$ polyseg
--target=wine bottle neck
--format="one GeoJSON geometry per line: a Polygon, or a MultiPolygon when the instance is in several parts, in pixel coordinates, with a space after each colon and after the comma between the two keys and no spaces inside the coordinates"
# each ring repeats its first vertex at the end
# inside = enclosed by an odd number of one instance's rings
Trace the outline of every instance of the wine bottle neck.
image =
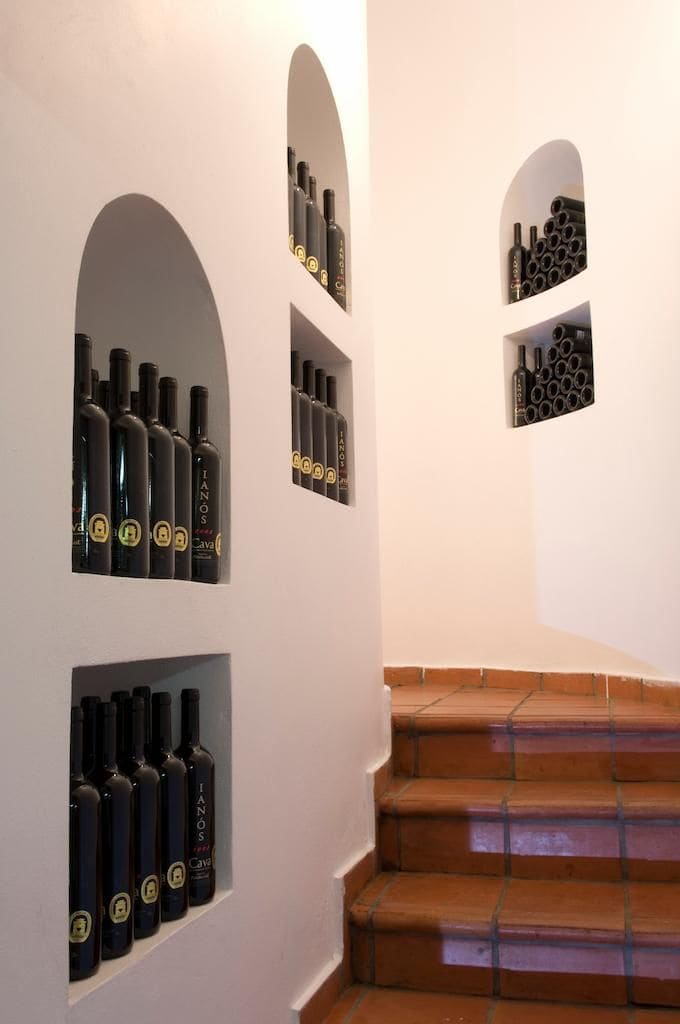
{"type": "Polygon", "coordinates": [[[199,703],[197,700],[183,700],[182,705],[182,744],[186,746],[198,746],[200,742],[199,703]]]}
{"type": "Polygon", "coordinates": [[[313,361],[309,360],[306,360],[303,365],[303,389],[310,398],[315,398],[315,369],[313,361]]]}
{"type": "Polygon", "coordinates": [[[298,390],[300,390],[302,386],[302,366],[299,352],[294,349],[291,353],[291,384],[298,390]]]}
{"type": "Polygon", "coordinates": [[[304,161],[300,161],[297,166],[298,178],[298,184],[307,195],[309,191],[309,167],[308,163],[304,161]]]}
{"type": "Polygon", "coordinates": [[[145,757],[146,727],[146,714],[145,703],[142,698],[133,698],[130,704],[129,713],[129,752],[133,760],[140,762],[144,761],[145,757]]]}
{"type": "Polygon", "coordinates": [[[83,779],[83,715],[81,709],[76,708],[72,710],[71,721],[70,750],[70,774],[72,779],[83,779]],[[79,711],[79,715],[74,713],[79,711]]]}
{"type": "Polygon", "coordinates": [[[316,203],[317,201],[317,181],[315,177],[310,175],[309,180],[309,195],[311,200],[316,203]]]}
{"type": "Polygon", "coordinates": [[[295,175],[295,158],[296,154],[294,149],[288,146],[287,151],[288,174],[294,179],[295,175]]]}
{"type": "Polygon", "coordinates": [[[152,741],[154,749],[158,752],[172,752],[172,732],[171,709],[170,703],[159,702],[154,700],[152,707],[152,741]]]}
{"type": "Polygon", "coordinates": [[[514,223],[514,246],[521,246],[521,223],[514,223]]]}
{"type": "Polygon", "coordinates": [[[178,429],[177,394],[177,382],[172,378],[165,377],[160,379],[159,402],[159,417],[162,424],[175,433],[178,429]]]}
{"type": "Polygon", "coordinates": [[[191,388],[190,429],[192,439],[207,439],[208,415],[208,393],[206,388],[191,388]]]}
{"type": "Polygon", "coordinates": [[[326,404],[327,400],[327,381],[325,371],[317,368],[315,376],[315,391],[316,397],[321,404],[326,404]]]}
{"type": "Polygon", "coordinates": [[[109,402],[111,411],[115,413],[124,413],[130,411],[131,371],[129,354],[123,350],[112,350],[110,358],[109,391],[109,402]]]}
{"type": "Polygon", "coordinates": [[[332,410],[337,410],[337,383],[335,377],[330,376],[326,378],[327,388],[327,403],[332,410]]]}
{"type": "Polygon", "coordinates": [[[116,708],[115,704],[99,704],[97,710],[97,767],[114,772],[117,768],[116,745],[117,736],[116,734],[117,722],[116,708]]]}
{"type": "Polygon", "coordinates": [[[518,349],[518,368],[526,368],[526,348],[524,345],[520,345],[518,349]]]}
{"type": "Polygon", "coordinates": [[[324,217],[328,224],[334,223],[335,219],[335,195],[334,191],[330,189],[326,189],[324,192],[324,217]]]}
{"type": "Polygon", "coordinates": [[[92,346],[91,339],[83,334],[76,334],[75,357],[75,398],[80,401],[87,401],[92,399],[92,346]]]}
{"type": "Polygon", "coordinates": [[[154,364],[144,363],[140,366],[139,376],[140,382],[139,390],[140,396],[140,415],[146,421],[158,421],[159,402],[158,387],[158,368],[154,364]]]}

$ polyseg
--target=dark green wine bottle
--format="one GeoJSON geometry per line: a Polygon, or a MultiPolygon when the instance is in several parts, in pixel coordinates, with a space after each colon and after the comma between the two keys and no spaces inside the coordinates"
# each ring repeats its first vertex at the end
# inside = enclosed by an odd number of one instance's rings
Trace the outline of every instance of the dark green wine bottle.
{"type": "Polygon", "coordinates": [[[208,439],[207,433],[208,419],[208,389],[201,386],[193,386],[190,393],[190,443],[192,451],[192,578],[198,582],[219,583],[221,564],[221,461],[219,451],[208,439]]]}
{"type": "Polygon", "coordinates": [[[101,914],[102,898],[101,801],[97,789],[85,780],[82,769],[84,712],[81,707],[73,707],[71,711],[71,720],[69,834],[69,963],[70,981],[86,978],[97,971],[101,957],[101,914]]]}

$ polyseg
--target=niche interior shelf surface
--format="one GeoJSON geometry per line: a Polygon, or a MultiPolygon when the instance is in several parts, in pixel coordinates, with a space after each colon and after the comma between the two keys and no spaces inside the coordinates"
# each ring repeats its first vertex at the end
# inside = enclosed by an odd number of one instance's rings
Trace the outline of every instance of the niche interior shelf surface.
{"type": "Polygon", "coordinates": [[[569,320],[573,310],[587,303],[590,289],[589,269],[585,270],[553,288],[536,295],[502,307],[501,315],[502,331],[504,335],[517,335],[524,331],[530,331],[534,328],[542,328],[549,323],[555,324],[563,320],[569,320]]]}
{"type": "Polygon", "coordinates": [[[352,319],[316,281],[306,268],[291,254],[286,260],[288,268],[288,293],[292,306],[311,322],[318,331],[328,339],[334,339],[330,343],[345,359],[352,359],[356,342],[352,319]]]}

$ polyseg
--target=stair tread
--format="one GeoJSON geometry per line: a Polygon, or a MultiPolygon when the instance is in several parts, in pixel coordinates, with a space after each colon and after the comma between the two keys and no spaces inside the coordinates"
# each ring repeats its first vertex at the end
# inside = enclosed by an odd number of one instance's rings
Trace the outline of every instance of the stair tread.
{"type": "Polygon", "coordinates": [[[680,1019],[680,1010],[654,1009],[559,1003],[531,1002],[388,988],[376,988],[365,985],[354,985],[344,993],[324,1024],[547,1024],[676,1024],[680,1019]]]}
{"type": "Polygon", "coordinates": [[[510,878],[434,873],[385,872],[378,876],[361,894],[350,910],[350,921],[356,927],[377,931],[394,931],[482,937],[491,937],[495,932],[501,940],[515,941],[623,944],[626,939],[625,911],[626,891],[630,897],[629,930],[634,945],[656,947],[680,947],[680,887],[672,883],[624,882],[603,882],[510,878]]]}

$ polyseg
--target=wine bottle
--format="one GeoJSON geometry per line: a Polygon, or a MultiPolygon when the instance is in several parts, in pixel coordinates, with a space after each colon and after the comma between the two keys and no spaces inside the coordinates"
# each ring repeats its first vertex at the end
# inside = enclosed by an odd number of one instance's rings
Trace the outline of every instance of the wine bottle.
{"type": "Polygon", "coordinates": [[[560,275],[562,280],[567,280],[574,275],[575,270],[575,266],[574,262],[570,259],[566,259],[563,263],[559,269],[560,271],[560,275]]]}
{"type": "Polygon", "coordinates": [[[318,206],[317,193],[317,181],[316,177],[310,175],[309,180],[309,191],[310,197],[314,205],[315,214],[317,221],[317,227],[319,242],[319,280],[322,286],[327,290],[328,288],[328,279],[327,242],[326,224],[324,216],[318,206]]]}
{"type": "Polygon", "coordinates": [[[526,267],[526,277],[529,281],[534,278],[541,268],[540,260],[532,256],[527,262],[526,267]]]}
{"type": "Polygon", "coordinates": [[[535,258],[539,259],[543,256],[547,249],[547,242],[545,237],[541,236],[537,240],[534,246],[533,250],[535,258]]]}
{"type": "Polygon", "coordinates": [[[513,224],[513,243],[508,254],[509,276],[509,299],[511,303],[521,299],[521,286],[525,276],[527,254],[521,240],[521,222],[513,224]]]}
{"type": "Polygon", "coordinates": [[[546,394],[548,399],[552,402],[554,402],[554,400],[560,393],[560,383],[558,379],[553,378],[548,384],[546,388],[546,394]]]}
{"type": "MultiPolygon", "coordinates": [[[[99,404],[98,395],[98,390],[100,377],[99,372],[96,368],[91,368],[91,387],[90,391],[92,399],[99,404]]],[[[107,411],[107,407],[103,406],[104,411],[107,411]]]]}
{"type": "Polygon", "coordinates": [[[549,271],[547,276],[548,286],[552,288],[558,285],[562,279],[561,276],[560,268],[554,265],[549,271]]]}
{"type": "Polygon", "coordinates": [[[518,366],[513,373],[512,378],[513,418],[513,427],[520,427],[526,424],[525,411],[528,400],[530,388],[529,372],[526,367],[526,345],[518,345],[518,366]]]}
{"type": "Polygon", "coordinates": [[[547,274],[553,266],[554,262],[554,256],[552,252],[547,252],[540,258],[540,270],[545,274],[547,274]]]}
{"type": "Polygon", "coordinates": [[[566,396],[573,388],[573,378],[570,373],[566,373],[562,378],[560,382],[560,390],[562,394],[566,396]]]}
{"type": "Polygon", "coordinates": [[[291,443],[292,453],[291,462],[292,482],[297,485],[301,485],[301,434],[300,413],[301,397],[296,385],[296,373],[299,366],[299,353],[291,351],[291,443]]]}
{"type": "Polygon", "coordinates": [[[191,552],[190,541],[192,534],[192,495],[191,484],[192,462],[191,448],[187,440],[178,430],[178,383],[176,378],[164,376],[160,380],[160,392],[159,419],[171,434],[174,447],[175,489],[174,573],[175,579],[191,580],[191,552]]]}
{"type": "Polygon", "coordinates": [[[538,228],[535,224],[530,227],[530,236],[529,251],[533,252],[535,246],[537,241],[538,235],[538,228]]]}
{"type": "Polygon", "coordinates": [[[552,370],[550,366],[544,364],[538,372],[537,377],[537,381],[541,386],[545,387],[552,378],[552,370]]]}
{"type": "Polygon", "coordinates": [[[342,309],[346,310],[347,302],[346,277],[346,246],[344,230],[335,222],[335,192],[331,189],[324,189],[324,216],[326,223],[328,274],[328,288],[329,292],[342,309]]]}
{"type": "Polygon", "coordinates": [[[548,366],[554,367],[555,363],[559,360],[560,356],[559,346],[556,344],[548,347],[546,355],[548,366]]]}
{"type": "Polygon", "coordinates": [[[221,462],[219,451],[208,439],[207,433],[208,415],[208,389],[201,386],[193,386],[190,393],[190,443],[192,450],[192,577],[196,582],[219,583],[221,563],[221,462]]]}
{"type": "Polygon", "coordinates": [[[561,234],[557,231],[553,231],[550,235],[547,236],[547,246],[549,251],[554,252],[558,247],[563,239],[561,234]]]}
{"type": "Polygon", "coordinates": [[[171,434],[159,419],[159,370],[156,364],[144,361],[139,368],[140,415],[147,428],[148,438],[149,484],[150,578],[174,579],[175,487],[175,455],[174,444],[171,434]]]}
{"type": "Polygon", "coordinates": [[[525,413],[525,420],[527,425],[530,425],[534,423],[538,420],[538,410],[535,405],[530,403],[526,406],[525,413]]]}
{"type": "Polygon", "coordinates": [[[538,411],[539,420],[543,421],[551,418],[553,414],[552,401],[547,399],[539,404],[538,411]]]}
{"type": "Polygon", "coordinates": [[[567,260],[568,256],[568,251],[567,246],[562,242],[555,251],[554,256],[555,265],[560,266],[567,260]]]}
{"type": "Polygon", "coordinates": [[[562,358],[568,358],[573,354],[583,354],[592,355],[592,342],[591,338],[578,339],[568,336],[564,336],[559,343],[559,350],[562,358]]]}
{"type": "Polygon", "coordinates": [[[594,401],[594,390],[592,384],[588,384],[582,388],[580,395],[581,405],[585,407],[591,405],[594,401]]]}
{"type": "Polygon", "coordinates": [[[103,891],[102,958],[112,960],[130,951],[134,936],[134,923],[132,909],[134,882],[133,793],[131,782],[119,771],[116,759],[116,704],[101,702],[97,707],[97,761],[90,779],[100,791],[102,815],[103,891]]]}
{"type": "Polygon", "coordinates": [[[325,414],[326,438],[326,496],[334,501],[339,501],[338,458],[338,430],[337,417],[328,404],[327,393],[327,378],[324,369],[316,369],[315,380],[315,389],[318,400],[324,408],[325,414]]]}
{"type": "Polygon", "coordinates": [[[82,765],[84,777],[89,777],[95,768],[97,744],[96,708],[100,701],[100,696],[84,696],[81,700],[81,707],[83,711],[83,752],[82,765]]]}
{"type": "Polygon", "coordinates": [[[288,183],[288,205],[289,227],[289,234],[288,239],[290,251],[294,253],[295,249],[294,237],[295,233],[295,222],[294,218],[295,205],[294,201],[295,191],[295,151],[290,145],[287,149],[288,183]]]}
{"type": "Polygon", "coordinates": [[[533,406],[538,407],[545,398],[545,390],[543,386],[539,384],[535,384],[531,389],[530,396],[530,401],[533,406]]]}
{"type": "Polygon", "coordinates": [[[110,398],[112,545],[112,571],[114,575],[140,577],[149,577],[149,513],[148,441],[146,426],[130,409],[130,352],[124,349],[112,349],[110,355],[110,398]]]}
{"type": "Polygon", "coordinates": [[[295,150],[288,146],[288,172],[293,184],[293,251],[298,260],[304,265],[306,261],[306,196],[295,180],[295,150]]]}
{"type": "Polygon", "coordinates": [[[300,354],[297,350],[291,350],[291,378],[299,399],[300,454],[300,482],[302,487],[306,489],[312,489],[313,481],[312,477],[313,455],[312,426],[312,413],[311,402],[303,387],[302,366],[300,354]]]}
{"type": "Polygon", "coordinates": [[[571,412],[575,411],[580,405],[580,396],[578,390],[573,389],[566,396],[566,402],[568,411],[571,412]]]}
{"type": "Polygon", "coordinates": [[[569,242],[576,237],[585,237],[586,233],[585,224],[580,224],[571,222],[566,225],[561,234],[561,237],[564,242],[569,242]]]}
{"type": "Polygon", "coordinates": [[[575,269],[575,273],[579,273],[584,270],[587,266],[587,255],[585,249],[584,251],[578,252],[574,258],[575,269]]]}
{"type": "Polygon", "coordinates": [[[144,754],[147,761],[150,761],[152,747],[151,738],[151,688],[147,685],[141,685],[133,688],[133,697],[139,697],[143,699],[144,703],[144,754]]]}
{"type": "Polygon", "coordinates": [[[124,709],[125,701],[130,699],[130,695],[129,690],[120,689],[112,691],[110,696],[110,700],[116,707],[116,761],[120,765],[128,746],[128,738],[126,734],[126,728],[127,724],[124,709]]]}
{"type": "Polygon", "coordinates": [[[560,322],[554,328],[552,334],[553,341],[557,343],[561,342],[564,338],[571,338],[577,341],[583,341],[592,337],[591,327],[567,322],[560,322]]]}
{"type": "Polygon", "coordinates": [[[586,252],[586,237],[574,237],[567,243],[569,255],[573,258],[582,253],[586,252]]]}
{"type": "Polygon", "coordinates": [[[521,291],[522,299],[530,297],[533,293],[532,281],[534,280],[528,277],[522,282],[521,291]]]}
{"type": "Polygon", "coordinates": [[[569,358],[567,363],[569,371],[573,374],[578,370],[592,370],[593,361],[591,353],[573,353],[569,358]]]}
{"type": "Polygon", "coordinates": [[[550,217],[544,224],[543,230],[546,241],[555,231],[555,221],[554,217],[550,217]]]}
{"type": "Polygon", "coordinates": [[[533,377],[534,383],[538,383],[538,378],[544,364],[544,352],[542,347],[537,345],[533,348],[534,366],[534,370],[533,377]]]}
{"type": "Polygon", "coordinates": [[[349,505],[350,497],[348,434],[347,420],[337,408],[337,380],[335,376],[328,376],[327,381],[327,399],[329,407],[334,413],[337,424],[338,452],[338,499],[341,504],[349,505]]]}
{"type": "Polygon", "coordinates": [[[320,278],[320,245],[319,232],[320,224],[317,216],[318,210],[316,204],[311,198],[310,191],[309,164],[304,161],[300,161],[297,166],[298,176],[298,183],[305,195],[306,243],[306,257],[305,264],[308,271],[314,276],[317,282],[320,278]]]}
{"type": "Polygon", "coordinates": [[[146,720],[146,707],[144,696],[133,696],[125,701],[122,709],[125,721],[126,748],[121,759],[121,768],[132,784],[134,799],[134,935],[137,940],[154,934],[160,926],[161,823],[160,776],[154,767],[147,762],[145,754],[146,720]]]}
{"type": "Polygon", "coordinates": [[[309,397],[311,405],[312,421],[312,486],[315,493],[326,495],[326,438],[325,411],[322,404],[317,399],[315,388],[315,363],[310,360],[305,360],[303,364],[304,382],[304,390],[309,397]]]}
{"type": "Polygon", "coordinates": [[[199,705],[200,693],[198,689],[183,689],[181,693],[182,718],[181,723],[181,742],[175,753],[183,762],[186,768],[188,784],[189,874],[189,901],[192,906],[212,901],[215,891],[215,763],[213,757],[200,743],[199,705]]]}
{"type": "Polygon", "coordinates": [[[585,224],[585,213],[565,208],[559,212],[555,219],[556,229],[562,231],[568,223],[585,224]]]}
{"type": "Polygon", "coordinates": [[[545,290],[547,286],[547,278],[541,271],[535,275],[532,281],[532,294],[537,294],[545,290]]]}
{"type": "Polygon", "coordinates": [[[101,955],[101,916],[102,894],[101,830],[101,801],[97,789],[85,780],[83,773],[83,728],[84,714],[82,708],[74,706],[71,711],[69,834],[69,976],[72,981],[88,977],[98,971],[101,955]]]}
{"type": "Polygon", "coordinates": [[[560,394],[555,397],[553,401],[553,413],[555,416],[559,416],[563,415],[566,411],[567,407],[566,402],[564,395],[560,394]]]}
{"type": "Polygon", "coordinates": [[[585,203],[581,200],[576,199],[560,195],[553,199],[550,208],[553,216],[557,215],[561,212],[566,209],[574,210],[578,212],[585,213],[585,203]]]}
{"type": "Polygon", "coordinates": [[[104,411],[108,413],[110,402],[110,385],[108,380],[104,379],[105,380],[100,380],[97,389],[97,402],[104,411]]]}
{"type": "Polygon", "coordinates": [[[140,410],[140,398],[138,390],[132,390],[130,394],[130,409],[133,414],[141,419],[140,410]]]}
{"type": "Polygon", "coordinates": [[[557,379],[561,381],[567,372],[567,362],[563,359],[558,359],[554,365],[554,374],[557,379]]]}
{"type": "Polygon", "coordinates": [[[91,367],[92,341],[86,334],[75,334],[75,361],[72,474],[72,571],[111,574],[111,532],[110,519],[111,499],[109,467],[110,455],[109,426],[108,415],[91,399],[92,371],[91,367]]]}
{"type": "Polygon", "coordinates": [[[188,851],[187,807],[188,790],[186,766],[172,751],[171,695],[164,691],[152,694],[152,762],[157,769],[160,777],[161,809],[161,912],[162,920],[175,920],[185,916],[188,906],[188,877],[187,873],[188,851]]]}
{"type": "Polygon", "coordinates": [[[592,383],[592,373],[584,369],[578,369],[573,375],[574,386],[575,390],[582,391],[584,387],[592,383]]]}

